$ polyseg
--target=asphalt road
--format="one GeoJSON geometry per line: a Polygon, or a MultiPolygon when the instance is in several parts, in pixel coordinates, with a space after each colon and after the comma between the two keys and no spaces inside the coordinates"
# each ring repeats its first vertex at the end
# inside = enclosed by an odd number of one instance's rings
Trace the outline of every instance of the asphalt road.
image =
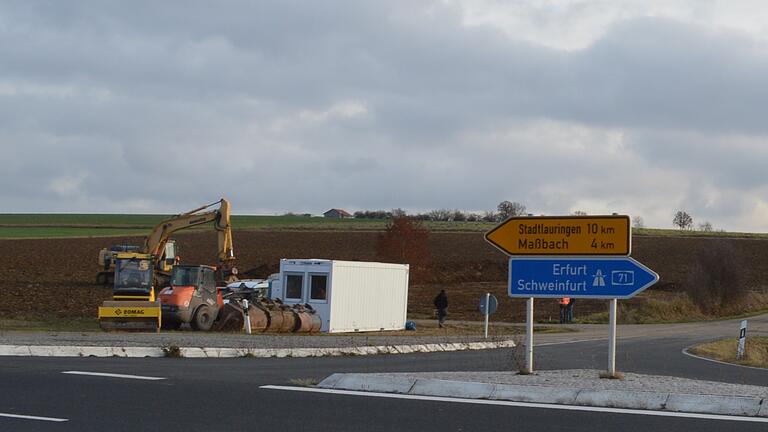
{"type": "MultiPolygon", "coordinates": [[[[497,430],[596,431],[720,431],[724,430],[765,431],[767,424],[693,418],[667,417],[617,413],[570,411],[536,408],[324,394],[265,389],[261,385],[293,385],[295,379],[319,379],[336,372],[371,372],[477,370],[508,370],[517,368],[513,349],[502,349],[494,351],[306,359],[162,359],[1,357],[0,366],[0,431],[175,431],[179,430],[398,431],[493,431],[497,430]],[[166,378],[162,380],[144,380],[98,376],[62,374],[66,371],[104,372],[166,378]],[[64,422],[3,417],[3,414],[41,416],[69,420],[64,422]]],[[[681,349],[706,336],[634,338],[619,341],[617,364],[618,370],[768,386],[768,371],[723,365],[684,356],[681,349]]],[[[535,367],[541,369],[604,368],[607,358],[607,341],[588,341],[537,347],[535,367]]]]}

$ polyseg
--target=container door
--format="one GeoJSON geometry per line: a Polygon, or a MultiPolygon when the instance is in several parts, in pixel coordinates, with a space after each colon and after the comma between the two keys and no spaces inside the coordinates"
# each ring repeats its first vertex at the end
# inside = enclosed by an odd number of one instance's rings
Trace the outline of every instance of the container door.
{"type": "Polygon", "coordinates": [[[294,272],[286,272],[284,278],[283,283],[284,301],[291,304],[303,302],[305,297],[304,288],[304,273],[294,272]]]}
{"type": "Polygon", "coordinates": [[[315,304],[318,303],[327,303],[328,299],[328,274],[324,273],[309,273],[309,303],[315,304]]]}

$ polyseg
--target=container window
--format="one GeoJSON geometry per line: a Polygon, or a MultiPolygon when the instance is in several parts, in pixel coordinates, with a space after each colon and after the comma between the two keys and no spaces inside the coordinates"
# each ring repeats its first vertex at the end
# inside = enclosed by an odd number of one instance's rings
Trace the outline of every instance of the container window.
{"type": "Polygon", "coordinates": [[[327,301],[327,275],[322,274],[311,274],[310,277],[310,299],[314,301],[327,301]]]}
{"type": "Polygon", "coordinates": [[[285,299],[301,300],[302,298],[303,278],[303,274],[287,274],[286,277],[285,299]]]}

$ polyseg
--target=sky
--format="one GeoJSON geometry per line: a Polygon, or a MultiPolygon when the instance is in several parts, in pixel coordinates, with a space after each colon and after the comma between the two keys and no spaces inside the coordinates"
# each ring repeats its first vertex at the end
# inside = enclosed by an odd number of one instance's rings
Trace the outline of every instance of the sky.
{"type": "Polygon", "coordinates": [[[354,210],[403,208],[412,213],[442,208],[484,212],[505,200],[522,202],[532,214],[617,213],[640,216],[648,227],[671,228],[675,211],[688,211],[696,225],[706,222],[729,231],[768,232],[768,123],[765,111],[768,87],[768,2],[757,1],[671,0],[553,0],[219,1],[2,1],[0,12],[0,213],[53,212],[96,213],[178,213],[227,197],[235,214],[321,213],[330,208],[354,210]]]}

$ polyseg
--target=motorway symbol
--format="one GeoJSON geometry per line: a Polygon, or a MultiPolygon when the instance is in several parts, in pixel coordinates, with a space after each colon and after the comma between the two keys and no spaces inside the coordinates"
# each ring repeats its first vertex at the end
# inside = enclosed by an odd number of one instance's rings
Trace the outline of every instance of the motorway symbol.
{"type": "Polygon", "coordinates": [[[508,293],[510,297],[533,298],[537,297],[554,298],[568,297],[573,298],[613,299],[625,299],[630,298],[657,282],[659,277],[656,273],[630,257],[559,258],[555,257],[512,257],[509,262],[509,284],[508,293]]]}
{"type": "Polygon", "coordinates": [[[529,255],[553,255],[628,256],[631,250],[631,239],[630,218],[626,215],[604,215],[606,216],[512,217],[506,220],[484,235],[486,240],[509,256],[529,255]]]}

